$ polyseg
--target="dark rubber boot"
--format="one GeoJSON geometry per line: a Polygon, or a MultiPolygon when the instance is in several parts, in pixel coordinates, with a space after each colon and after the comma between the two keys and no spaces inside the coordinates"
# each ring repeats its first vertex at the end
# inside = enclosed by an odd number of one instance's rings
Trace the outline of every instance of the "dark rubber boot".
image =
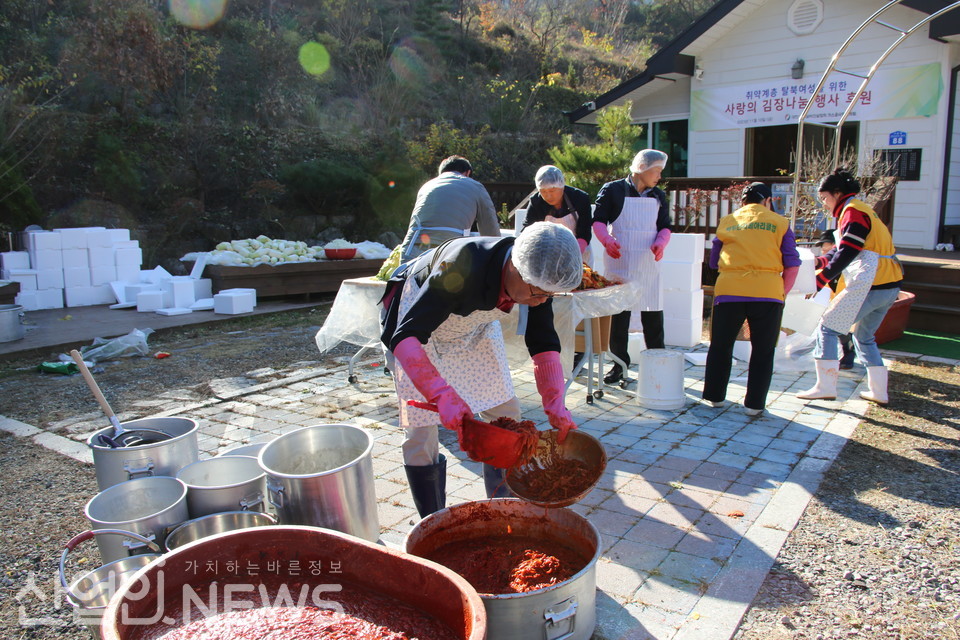
{"type": "Polygon", "coordinates": [[[614,364],[610,371],[605,375],[604,379],[604,383],[609,384],[615,384],[623,379],[623,371],[622,367],[618,364],[614,364]]]}
{"type": "Polygon", "coordinates": [[[505,470],[494,467],[485,463],[483,465],[483,477],[487,498],[498,498],[511,497],[512,495],[505,482],[505,470]]]}
{"type": "Polygon", "coordinates": [[[414,502],[419,514],[422,518],[445,507],[446,465],[446,457],[440,454],[438,463],[432,465],[418,466],[404,465],[414,502]]]}

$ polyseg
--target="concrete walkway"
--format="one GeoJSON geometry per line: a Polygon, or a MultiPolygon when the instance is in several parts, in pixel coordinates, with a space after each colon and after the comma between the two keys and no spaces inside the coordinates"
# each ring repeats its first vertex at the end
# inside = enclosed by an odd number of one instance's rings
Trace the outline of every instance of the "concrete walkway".
{"type": "MultiPolygon", "coordinates": [[[[741,405],[746,365],[735,361],[728,406],[718,410],[698,402],[704,368],[685,364],[686,405],[679,411],[644,410],[635,401],[636,383],[626,390],[605,386],[605,395],[591,404],[585,403],[585,386],[575,381],[567,399],[579,427],[601,439],[610,461],[598,487],[572,509],[588,518],[601,531],[604,549],[598,568],[597,640],[724,640],[732,636],[787,537],[796,524],[828,468],[864,414],[867,404],[858,397],[864,368],[841,373],[838,401],[802,403],[793,394],[812,385],[812,372],[776,373],[767,410],[761,417],[749,418],[741,405]]],[[[200,397],[187,390],[169,392],[129,408],[121,418],[174,415],[191,417],[200,421],[202,458],[250,441],[268,439],[308,424],[353,422],[375,433],[374,466],[382,542],[398,548],[417,519],[402,464],[396,402],[392,382],[373,357],[360,362],[358,383],[347,383],[347,357],[338,357],[333,365],[285,372],[259,370],[240,378],[212,381],[215,397],[200,397]]],[[[42,430],[0,417],[0,427],[77,459],[92,462],[83,440],[103,423],[99,413],[89,413],[42,430]]],[[[452,432],[441,430],[443,451],[449,459],[448,504],[484,498],[479,466],[462,456],[452,432]]],[[[526,418],[546,427],[531,371],[515,372],[515,381],[526,418]]],[[[685,351],[705,351],[705,344],[685,351]]]]}

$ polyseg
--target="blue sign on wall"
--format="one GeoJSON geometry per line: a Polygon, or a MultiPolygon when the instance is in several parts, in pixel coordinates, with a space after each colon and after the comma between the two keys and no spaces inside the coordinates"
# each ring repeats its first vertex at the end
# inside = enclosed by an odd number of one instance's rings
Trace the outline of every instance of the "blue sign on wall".
{"type": "Polygon", "coordinates": [[[889,146],[906,145],[907,143],[907,133],[903,131],[894,131],[889,134],[889,146]]]}

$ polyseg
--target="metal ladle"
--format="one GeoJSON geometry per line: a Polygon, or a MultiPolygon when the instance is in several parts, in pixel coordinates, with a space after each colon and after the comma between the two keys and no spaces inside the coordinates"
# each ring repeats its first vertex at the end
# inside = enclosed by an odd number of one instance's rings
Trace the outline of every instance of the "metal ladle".
{"type": "Polygon", "coordinates": [[[101,434],[99,439],[112,448],[121,448],[145,443],[145,436],[153,441],[169,440],[171,436],[165,432],[147,429],[128,430],[124,429],[100,389],[79,352],[72,349],[69,354],[77,365],[82,376],[114,429],[112,436],[101,434]]]}

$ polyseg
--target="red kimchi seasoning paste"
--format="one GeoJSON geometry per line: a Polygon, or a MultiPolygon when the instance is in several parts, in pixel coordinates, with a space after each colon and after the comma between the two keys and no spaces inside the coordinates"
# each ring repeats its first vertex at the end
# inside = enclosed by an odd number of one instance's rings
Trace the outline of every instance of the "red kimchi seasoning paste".
{"type": "Polygon", "coordinates": [[[425,556],[453,570],[465,578],[478,592],[489,594],[524,593],[551,586],[568,580],[586,566],[587,560],[576,551],[554,541],[514,535],[487,537],[454,542],[442,546],[425,556]]]}
{"type": "Polygon", "coordinates": [[[516,421],[508,417],[500,417],[492,421],[491,424],[518,433],[517,455],[518,464],[526,464],[536,452],[537,444],[540,437],[540,433],[533,422],[528,420],[520,421],[516,421]]]}
{"type": "Polygon", "coordinates": [[[598,479],[602,469],[597,467],[591,467],[581,460],[563,457],[555,441],[551,441],[549,445],[540,449],[530,463],[510,470],[511,485],[517,490],[522,490],[522,498],[541,504],[561,502],[578,496],[589,489],[598,479]]]}
{"type": "MultiPolygon", "coordinates": [[[[344,584],[340,592],[324,591],[322,608],[311,603],[304,606],[282,606],[270,605],[270,597],[263,599],[254,592],[247,594],[248,606],[237,606],[236,593],[230,606],[222,596],[206,603],[208,610],[201,613],[194,607],[189,616],[177,615],[170,617],[185,623],[175,629],[152,627],[149,635],[141,636],[142,640],[437,640],[455,640],[458,636],[438,620],[414,608],[394,599],[367,592],[344,584]]],[[[287,584],[287,588],[295,594],[301,585],[287,584]]],[[[277,590],[266,584],[266,594],[277,590]]]]}

